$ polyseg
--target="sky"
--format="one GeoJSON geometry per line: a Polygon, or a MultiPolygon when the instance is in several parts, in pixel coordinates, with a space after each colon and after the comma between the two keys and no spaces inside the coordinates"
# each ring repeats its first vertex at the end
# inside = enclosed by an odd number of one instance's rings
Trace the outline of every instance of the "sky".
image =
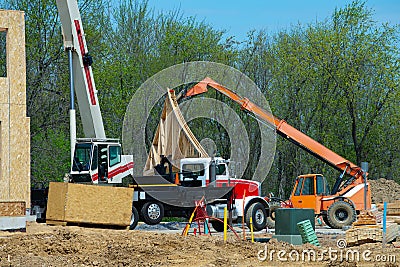
{"type": "MultiPolygon", "coordinates": [[[[242,41],[246,38],[246,33],[251,30],[259,30],[264,29],[271,33],[277,32],[281,30],[290,29],[291,25],[294,25],[298,23],[307,24],[317,21],[323,21],[331,16],[335,9],[344,7],[352,2],[351,0],[249,0],[243,1],[233,0],[229,1],[223,0],[148,0],[149,7],[153,9],[156,14],[160,12],[167,12],[179,9],[185,16],[194,16],[201,21],[203,21],[217,29],[222,30],[227,30],[226,36],[235,36],[237,40],[242,41]]],[[[388,22],[392,24],[400,24],[400,0],[368,0],[365,4],[375,12],[374,19],[380,22],[388,22]]]]}

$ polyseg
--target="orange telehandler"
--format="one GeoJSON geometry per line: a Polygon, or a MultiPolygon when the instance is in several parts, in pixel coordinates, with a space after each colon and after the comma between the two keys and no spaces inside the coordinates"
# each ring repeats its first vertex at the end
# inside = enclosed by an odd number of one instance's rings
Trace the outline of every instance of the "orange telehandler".
{"type": "MultiPolygon", "coordinates": [[[[341,228],[347,225],[351,225],[356,219],[357,214],[362,210],[371,208],[371,195],[369,183],[366,183],[367,173],[363,171],[360,167],[347,160],[324,146],[290,125],[285,121],[278,118],[249,100],[241,97],[229,89],[219,84],[207,77],[186,92],[185,96],[190,97],[207,92],[207,86],[209,86],[226,96],[241,106],[241,109],[254,115],[259,120],[270,124],[274,126],[278,134],[295,144],[336,169],[342,172],[337,179],[331,191],[326,179],[322,174],[313,174],[301,175],[296,178],[295,184],[289,200],[285,202],[285,206],[297,208],[310,208],[314,209],[316,215],[321,215],[325,223],[332,228],[341,228]],[[348,179],[343,179],[346,174],[348,179]]],[[[273,215],[274,208],[270,204],[270,216],[273,220],[274,214],[273,215]]]]}

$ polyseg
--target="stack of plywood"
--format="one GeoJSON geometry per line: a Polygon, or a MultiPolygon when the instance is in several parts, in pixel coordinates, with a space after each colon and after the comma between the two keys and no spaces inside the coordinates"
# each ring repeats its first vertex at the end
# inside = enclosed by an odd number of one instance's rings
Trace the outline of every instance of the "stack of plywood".
{"type": "MultiPolygon", "coordinates": [[[[400,224],[400,200],[398,200],[396,201],[391,203],[387,203],[387,209],[386,213],[387,217],[387,222],[391,222],[395,223],[400,224]]],[[[384,206],[383,202],[379,204],[377,204],[377,207],[380,212],[383,212],[384,206]]]]}
{"type": "Polygon", "coordinates": [[[376,217],[375,216],[372,211],[368,211],[362,210],[364,211],[361,211],[357,218],[357,221],[353,223],[353,226],[368,225],[376,225],[377,223],[376,217]]]}
{"type": "MultiPolygon", "coordinates": [[[[387,213],[385,213],[389,216],[400,216],[400,200],[398,200],[396,201],[391,203],[387,203],[387,213]]],[[[378,204],[377,205],[378,210],[383,211],[384,207],[384,204],[382,203],[378,204]]]]}
{"type": "Polygon", "coordinates": [[[47,224],[57,224],[76,223],[127,226],[129,225],[131,216],[133,195],[134,189],[130,188],[107,186],[90,185],[66,183],[56,183],[52,182],[49,187],[49,191],[46,218],[47,224]]]}
{"type": "MultiPolygon", "coordinates": [[[[354,226],[350,229],[346,231],[346,241],[348,245],[356,245],[365,243],[378,242],[382,242],[383,238],[383,232],[382,225],[361,225],[359,226],[354,226]]],[[[386,229],[386,242],[393,241],[398,236],[399,232],[399,225],[392,223],[388,223],[386,229]]]]}

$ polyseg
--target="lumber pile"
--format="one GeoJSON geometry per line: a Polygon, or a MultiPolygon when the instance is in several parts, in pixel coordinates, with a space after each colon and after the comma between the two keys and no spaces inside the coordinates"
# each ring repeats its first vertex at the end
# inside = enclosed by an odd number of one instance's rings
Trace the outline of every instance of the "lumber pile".
{"type": "MultiPolygon", "coordinates": [[[[400,224],[400,200],[396,200],[396,201],[391,203],[387,203],[387,213],[386,211],[387,218],[387,222],[390,222],[400,224]]],[[[378,210],[377,214],[383,214],[384,204],[382,203],[380,203],[376,205],[378,210]]]]}
{"type": "Polygon", "coordinates": [[[377,223],[377,221],[375,215],[370,211],[362,210],[357,218],[357,221],[353,223],[353,226],[368,225],[376,225],[377,223]]]}
{"type": "Polygon", "coordinates": [[[400,225],[400,216],[387,216],[387,220],[386,218],[387,222],[397,223],[396,224],[400,225]]]}
{"type": "MultiPolygon", "coordinates": [[[[383,232],[382,225],[358,225],[353,227],[346,231],[346,241],[349,246],[353,245],[357,245],[365,243],[382,242],[383,240],[383,232]]],[[[399,226],[394,223],[388,223],[386,229],[386,242],[394,241],[398,235],[399,231],[399,226]]]]}
{"type": "MultiPolygon", "coordinates": [[[[396,200],[396,201],[391,203],[387,203],[387,215],[390,216],[400,216],[400,200],[396,200]]],[[[382,203],[376,205],[379,211],[383,211],[384,207],[384,204],[382,203]]]]}

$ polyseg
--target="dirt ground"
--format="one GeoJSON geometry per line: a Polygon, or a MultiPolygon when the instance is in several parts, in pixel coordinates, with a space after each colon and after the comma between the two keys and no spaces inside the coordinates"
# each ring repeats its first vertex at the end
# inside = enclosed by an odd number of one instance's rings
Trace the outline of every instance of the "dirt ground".
{"type": "MultiPolygon", "coordinates": [[[[26,232],[0,232],[0,266],[278,266],[388,266],[400,266],[400,248],[395,248],[394,244],[389,244],[383,249],[381,243],[365,244],[360,246],[345,248],[338,248],[337,241],[344,238],[344,234],[318,234],[318,240],[322,247],[316,247],[309,244],[297,246],[271,239],[268,243],[264,243],[239,240],[229,232],[228,241],[224,242],[221,234],[214,234],[210,236],[196,236],[192,234],[183,238],[180,233],[171,233],[171,231],[157,231],[143,227],[138,227],[145,230],[130,231],[123,229],[107,229],[71,226],[51,226],[44,224],[28,223],[26,232]]],[[[389,179],[370,180],[373,202],[378,203],[400,199],[400,185],[389,179]]],[[[271,234],[264,233],[256,237],[271,237],[271,234]]],[[[183,227],[177,223],[179,229],[183,227]]]]}
{"type": "Polygon", "coordinates": [[[346,256],[346,249],[342,250],[336,246],[337,239],[343,237],[329,235],[319,236],[319,241],[323,247],[318,248],[312,245],[295,246],[271,239],[269,243],[254,243],[238,240],[231,232],[225,244],[221,235],[205,236],[198,236],[190,235],[185,238],[178,233],[163,233],[147,231],[136,231],[92,228],[73,226],[51,226],[35,223],[29,223],[25,233],[15,232],[0,232],[0,266],[277,266],[300,266],[305,264],[312,266],[398,266],[400,259],[400,249],[396,248],[391,244],[384,251],[381,244],[367,244],[357,247],[347,248],[359,252],[360,261],[356,263],[357,258],[350,258],[346,256]],[[385,255],[392,262],[377,262],[375,255],[385,255]],[[316,258],[310,258],[302,251],[311,251],[316,252],[316,258]],[[361,255],[365,251],[372,251],[367,259],[361,255]],[[332,255],[328,254],[330,249],[332,255]],[[395,258],[394,262],[392,254],[395,258]]]}

